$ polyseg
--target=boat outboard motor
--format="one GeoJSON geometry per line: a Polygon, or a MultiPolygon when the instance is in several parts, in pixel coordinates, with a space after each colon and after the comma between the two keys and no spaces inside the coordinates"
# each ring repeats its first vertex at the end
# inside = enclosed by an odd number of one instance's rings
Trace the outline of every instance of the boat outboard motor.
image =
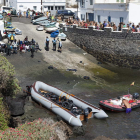
{"type": "Polygon", "coordinates": [[[51,95],[51,100],[56,101],[60,98],[56,95],[51,95]]]}
{"type": "Polygon", "coordinates": [[[88,107],[89,108],[85,108],[84,111],[84,119],[87,123],[88,119],[88,115],[92,110],[92,109],[88,107]]]}
{"type": "Polygon", "coordinates": [[[133,99],[138,99],[139,97],[139,93],[134,93],[133,95],[133,99]]]}

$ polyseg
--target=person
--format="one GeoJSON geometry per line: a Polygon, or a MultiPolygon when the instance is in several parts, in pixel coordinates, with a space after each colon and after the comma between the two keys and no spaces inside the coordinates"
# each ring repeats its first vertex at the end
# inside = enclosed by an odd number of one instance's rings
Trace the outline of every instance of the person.
{"type": "Polygon", "coordinates": [[[58,49],[58,53],[59,51],[61,54],[62,50],[62,43],[60,39],[58,40],[59,42],[58,49]]]}
{"type": "Polygon", "coordinates": [[[14,37],[13,32],[10,37],[11,44],[14,40],[14,37]]]}
{"type": "Polygon", "coordinates": [[[53,51],[56,51],[56,42],[57,42],[55,38],[52,40],[53,46],[53,51]]]}
{"type": "Polygon", "coordinates": [[[37,49],[38,50],[42,51],[41,50],[39,47],[39,45],[36,41],[35,49],[37,53],[37,49]]]}
{"type": "Polygon", "coordinates": [[[50,38],[46,37],[46,46],[45,50],[48,51],[49,51],[49,39],[50,38]]]}
{"type": "Polygon", "coordinates": [[[9,55],[10,57],[11,53],[11,49],[10,44],[8,41],[6,48],[7,51],[6,52],[7,57],[9,55]]]}
{"type": "Polygon", "coordinates": [[[27,44],[25,45],[26,51],[30,52],[29,51],[29,45],[27,44]]]}
{"type": "Polygon", "coordinates": [[[138,93],[134,93],[132,97],[133,98],[129,100],[129,98],[124,97],[122,98],[122,102],[121,106],[125,105],[126,108],[126,112],[127,114],[131,112],[131,104],[130,103],[136,102],[139,97],[139,94],[138,93]]]}
{"type": "Polygon", "coordinates": [[[35,49],[35,44],[33,42],[30,49],[31,49],[31,56],[33,59],[34,55],[35,49]]]}

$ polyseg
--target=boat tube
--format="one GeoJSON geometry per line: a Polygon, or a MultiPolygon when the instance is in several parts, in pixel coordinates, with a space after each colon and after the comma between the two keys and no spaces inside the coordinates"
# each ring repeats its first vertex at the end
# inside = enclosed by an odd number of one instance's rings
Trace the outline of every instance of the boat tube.
{"type": "Polygon", "coordinates": [[[40,81],[36,81],[31,87],[30,89],[32,98],[41,104],[50,109],[55,113],[61,117],[70,124],[74,126],[82,126],[82,122],[83,120],[95,117],[99,119],[107,118],[108,116],[103,110],[81,99],[77,97],[72,94],[66,93],[66,92],[54,87],[40,81]]]}
{"type": "MultiPolygon", "coordinates": [[[[130,94],[127,95],[124,95],[116,98],[105,100],[100,101],[99,103],[100,107],[106,110],[109,110],[115,112],[121,112],[126,111],[126,107],[125,106],[121,106],[122,100],[123,98],[129,100],[127,101],[132,100],[132,95],[130,94]]],[[[135,101],[137,102],[130,103],[131,105],[131,107],[132,109],[140,107],[140,100],[135,101]]]]}

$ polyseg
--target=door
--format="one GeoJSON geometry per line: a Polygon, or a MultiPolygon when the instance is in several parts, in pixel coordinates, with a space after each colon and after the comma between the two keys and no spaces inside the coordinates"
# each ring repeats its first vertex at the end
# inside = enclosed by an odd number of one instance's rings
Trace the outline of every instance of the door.
{"type": "Polygon", "coordinates": [[[123,22],[123,17],[120,17],[120,23],[123,22]]]}
{"type": "Polygon", "coordinates": [[[108,16],[108,22],[111,22],[111,16],[108,16]]]}
{"type": "Polygon", "coordinates": [[[89,19],[89,21],[94,21],[94,13],[88,13],[89,19]]]}

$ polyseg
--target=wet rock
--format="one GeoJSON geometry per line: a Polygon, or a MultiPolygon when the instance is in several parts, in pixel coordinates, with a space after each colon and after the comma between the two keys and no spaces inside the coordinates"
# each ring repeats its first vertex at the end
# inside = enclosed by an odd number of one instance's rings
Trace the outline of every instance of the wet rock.
{"type": "Polygon", "coordinates": [[[67,69],[67,71],[75,71],[76,73],[77,69],[67,69]]]}
{"type": "Polygon", "coordinates": [[[89,76],[84,76],[83,78],[87,80],[91,79],[90,78],[89,76]]]}
{"type": "Polygon", "coordinates": [[[25,98],[23,97],[19,98],[19,97],[16,98],[6,97],[6,99],[5,99],[8,105],[9,109],[10,112],[12,116],[18,116],[24,114],[24,112],[25,98]]]}
{"type": "Polygon", "coordinates": [[[54,69],[54,67],[53,66],[49,66],[48,69],[54,69]]]}

